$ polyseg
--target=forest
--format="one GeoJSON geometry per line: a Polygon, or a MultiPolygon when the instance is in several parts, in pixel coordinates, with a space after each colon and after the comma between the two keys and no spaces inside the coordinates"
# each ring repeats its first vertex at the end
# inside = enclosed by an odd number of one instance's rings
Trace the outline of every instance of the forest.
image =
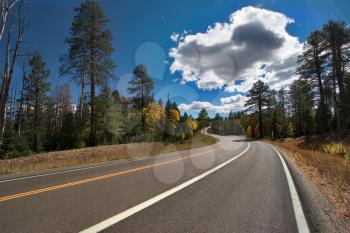
{"type": "Polygon", "coordinates": [[[153,98],[154,81],[149,77],[146,65],[140,64],[133,69],[133,78],[128,84],[128,97],[122,96],[117,91],[110,88],[108,82],[116,79],[114,62],[111,57],[114,52],[112,45],[113,34],[108,25],[108,21],[100,5],[95,1],[87,0],[75,9],[75,15],[71,25],[70,32],[64,41],[68,49],[59,59],[60,63],[60,75],[59,79],[62,84],[54,88],[49,81],[50,72],[45,63],[45,59],[39,51],[25,58],[22,67],[22,84],[20,90],[13,90],[11,83],[15,72],[14,68],[20,57],[19,51],[26,26],[26,22],[21,11],[24,1],[3,1],[8,5],[2,9],[3,20],[1,22],[2,33],[0,39],[5,45],[4,68],[1,72],[2,76],[0,98],[0,157],[7,159],[40,152],[62,150],[92,146],[134,142],[142,142],[163,141],[167,143],[183,142],[190,139],[196,131],[208,125],[208,113],[204,110],[197,120],[185,113],[181,115],[176,103],[168,99],[164,102],[153,98]],[[74,81],[80,88],[79,104],[73,105],[71,90],[68,81],[74,81]]]}

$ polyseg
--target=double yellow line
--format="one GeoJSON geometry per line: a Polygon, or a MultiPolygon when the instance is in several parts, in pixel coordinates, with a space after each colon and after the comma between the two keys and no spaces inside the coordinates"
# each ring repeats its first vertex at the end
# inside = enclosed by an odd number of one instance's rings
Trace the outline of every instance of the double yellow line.
{"type": "Polygon", "coordinates": [[[185,160],[199,156],[214,151],[212,150],[204,152],[203,152],[196,155],[184,157],[167,161],[144,166],[127,170],[122,171],[108,174],[91,178],[85,179],[53,186],[48,187],[34,190],[2,197],[0,197],[0,202],[5,202],[10,200],[17,199],[38,194],[61,189],[87,183],[94,182],[105,179],[132,173],[148,169],[165,165],[177,162],[183,160],[185,160]]]}

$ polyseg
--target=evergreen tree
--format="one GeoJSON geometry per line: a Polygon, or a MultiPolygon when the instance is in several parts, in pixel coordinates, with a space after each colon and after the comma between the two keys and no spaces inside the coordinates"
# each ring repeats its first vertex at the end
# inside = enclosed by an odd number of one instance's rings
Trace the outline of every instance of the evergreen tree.
{"type": "Polygon", "coordinates": [[[258,111],[259,115],[259,137],[263,139],[263,108],[267,106],[269,99],[269,86],[263,82],[259,80],[253,85],[252,89],[249,90],[249,96],[248,94],[249,99],[247,101],[245,105],[248,109],[252,110],[254,109],[258,111]]]}
{"type": "Polygon", "coordinates": [[[47,93],[50,89],[50,84],[47,79],[49,75],[50,71],[46,67],[45,63],[40,53],[36,53],[29,61],[31,72],[28,77],[25,93],[24,99],[26,100],[27,109],[30,128],[28,132],[31,138],[31,147],[33,151],[38,152],[42,150],[43,144],[43,125],[42,123],[44,119],[44,108],[45,102],[47,98],[47,93]]]}
{"type": "Polygon", "coordinates": [[[346,105],[347,100],[345,98],[346,94],[345,83],[344,77],[345,79],[346,66],[349,62],[349,58],[350,30],[344,22],[330,21],[323,26],[323,36],[325,40],[325,46],[328,52],[328,57],[330,61],[330,65],[333,82],[333,90],[334,100],[335,114],[337,121],[337,127],[343,127],[345,126],[347,110],[346,105]],[[339,90],[339,101],[337,98],[337,86],[339,90]]]}
{"type": "Polygon", "coordinates": [[[319,114],[320,118],[319,125],[320,131],[323,132],[328,131],[327,123],[328,121],[326,114],[326,110],[324,93],[323,82],[323,75],[326,63],[326,58],[327,54],[325,52],[326,48],[323,41],[324,41],[322,33],[319,31],[315,31],[308,37],[307,41],[304,45],[304,49],[303,53],[299,58],[299,65],[297,72],[301,77],[305,79],[309,79],[311,83],[313,83],[318,87],[319,99],[319,114]]]}
{"type": "Polygon", "coordinates": [[[146,66],[142,64],[141,64],[136,67],[135,68],[133,72],[133,78],[129,82],[130,87],[128,89],[129,94],[133,95],[133,99],[135,108],[141,110],[148,105],[148,103],[152,102],[153,100],[152,94],[153,88],[153,80],[149,77],[146,66]]]}
{"type": "Polygon", "coordinates": [[[207,110],[204,108],[202,108],[198,115],[198,118],[197,119],[199,123],[199,128],[202,129],[208,126],[209,126],[209,120],[210,120],[207,110]]]}
{"type": "Polygon", "coordinates": [[[28,145],[26,138],[22,136],[18,136],[15,131],[11,128],[10,128],[5,131],[5,133],[3,143],[1,146],[0,151],[0,159],[11,159],[16,157],[28,155],[30,153],[30,149],[28,145]]]}
{"type": "Polygon", "coordinates": [[[290,88],[290,95],[292,111],[292,117],[294,125],[295,131],[296,136],[307,135],[313,132],[313,114],[314,98],[314,94],[312,86],[308,81],[300,79],[293,82],[290,88]]]}
{"type": "Polygon", "coordinates": [[[82,87],[82,91],[80,99],[80,104],[81,118],[83,112],[85,80],[85,76],[89,77],[90,93],[90,139],[89,144],[93,146],[96,145],[97,117],[96,106],[96,87],[105,85],[109,77],[114,77],[113,72],[115,66],[114,65],[112,59],[113,48],[112,45],[112,35],[111,30],[107,28],[108,21],[100,5],[94,0],[87,0],[74,10],[76,14],[73,21],[70,32],[70,37],[66,38],[66,42],[69,46],[68,54],[64,56],[62,68],[61,70],[63,74],[70,74],[71,77],[76,78],[82,87]]]}
{"type": "Polygon", "coordinates": [[[98,115],[97,116],[97,136],[98,134],[97,140],[98,144],[110,144],[121,140],[122,130],[123,126],[123,122],[120,103],[118,102],[119,98],[116,92],[112,92],[108,86],[103,86],[100,95],[96,99],[96,107],[98,115]]]}
{"type": "Polygon", "coordinates": [[[286,133],[287,125],[287,115],[286,111],[287,107],[287,93],[284,87],[283,87],[278,91],[277,95],[278,101],[278,108],[280,109],[281,119],[281,129],[280,136],[285,137],[286,133]]]}

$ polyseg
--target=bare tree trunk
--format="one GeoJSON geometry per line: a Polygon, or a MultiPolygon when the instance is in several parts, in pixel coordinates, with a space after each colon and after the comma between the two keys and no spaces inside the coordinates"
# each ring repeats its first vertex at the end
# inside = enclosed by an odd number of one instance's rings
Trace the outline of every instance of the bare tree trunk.
{"type": "Polygon", "coordinates": [[[2,144],[5,126],[5,116],[6,108],[8,97],[9,87],[10,87],[14,71],[16,60],[18,55],[19,45],[21,41],[23,35],[24,29],[24,21],[21,17],[18,22],[18,32],[15,44],[14,50],[12,54],[12,58],[10,63],[10,49],[12,29],[12,25],[9,29],[7,37],[6,50],[6,60],[5,64],[3,82],[1,87],[0,96],[0,127],[1,131],[0,138],[0,147],[2,144]]]}
{"type": "Polygon", "coordinates": [[[260,133],[259,138],[262,139],[263,137],[263,125],[262,112],[262,108],[261,97],[259,97],[259,102],[258,106],[259,110],[259,135],[260,133]]]}
{"type": "Polygon", "coordinates": [[[91,82],[90,87],[91,85],[91,91],[90,96],[91,94],[91,101],[90,99],[91,105],[90,125],[91,141],[91,145],[94,146],[96,145],[96,117],[95,100],[95,81],[94,74],[91,74],[91,82]]]}
{"type": "Polygon", "coordinates": [[[335,73],[335,69],[333,66],[333,74],[332,72],[333,80],[333,93],[334,109],[334,114],[335,122],[336,124],[335,129],[339,129],[337,128],[340,127],[339,111],[337,98],[337,94],[336,81],[335,73]]]}
{"type": "Polygon", "coordinates": [[[84,73],[82,74],[81,89],[80,105],[80,119],[84,118],[83,117],[84,100],[85,94],[85,75],[84,73]]]}
{"type": "Polygon", "coordinates": [[[21,96],[19,110],[18,114],[17,131],[18,136],[21,136],[21,131],[22,117],[23,105],[24,99],[23,101],[24,95],[25,79],[26,77],[24,67],[23,68],[23,76],[22,85],[21,96]]]}
{"type": "Polygon", "coordinates": [[[16,99],[16,95],[17,95],[16,91],[16,87],[14,86],[12,86],[12,88],[10,96],[10,101],[9,118],[9,125],[12,129],[13,128],[14,118],[15,107],[16,99]]]}
{"type": "Polygon", "coordinates": [[[95,146],[96,144],[96,119],[95,92],[95,75],[94,58],[95,54],[94,52],[94,48],[91,48],[91,53],[90,72],[90,106],[91,110],[90,115],[90,140],[91,146],[95,146]]]}
{"type": "Polygon", "coordinates": [[[39,122],[38,122],[39,104],[39,93],[38,82],[36,78],[35,77],[36,83],[35,92],[35,96],[34,113],[34,138],[33,147],[33,151],[38,152],[39,150],[38,130],[38,126],[39,122]]]}
{"type": "Polygon", "coordinates": [[[8,21],[8,17],[9,15],[11,10],[19,0],[2,0],[1,3],[0,9],[1,13],[0,30],[0,41],[2,40],[3,34],[5,30],[8,21]]]}
{"type": "Polygon", "coordinates": [[[0,146],[2,145],[4,132],[5,130],[6,108],[8,95],[9,94],[5,92],[8,92],[9,70],[10,49],[11,35],[11,27],[8,32],[6,44],[5,63],[3,78],[3,80],[0,92],[0,127],[1,131],[0,140],[0,146]]]}

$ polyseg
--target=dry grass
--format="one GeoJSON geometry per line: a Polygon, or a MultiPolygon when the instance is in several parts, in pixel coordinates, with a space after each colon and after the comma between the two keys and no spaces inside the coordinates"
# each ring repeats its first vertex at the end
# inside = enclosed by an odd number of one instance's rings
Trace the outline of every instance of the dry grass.
{"type": "Polygon", "coordinates": [[[138,143],[114,145],[93,147],[89,148],[77,149],[47,153],[43,153],[26,157],[6,160],[0,160],[0,174],[6,174],[27,172],[44,170],[56,168],[76,166],[84,164],[90,164],[110,161],[157,155],[163,153],[186,150],[193,148],[197,148],[216,143],[216,139],[210,136],[197,133],[192,140],[181,144],[169,144],[167,145],[161,142],[147,143],[138,143]]]}
{"type": "MultiPolygon", "coordinates": [[[[345,156],[337,154],[339,152],[344,152],[344,146],[339,146],[339,143],[323,145],[325,150],[333,153],[326,153],[318,151],[304,148],[311,148],[311,146],[307,146],[307,143],[303,137],[298,139],[287,139],[271,142],[275,145],[285,154],[294,160],[299,167],[301,167],[311,180],[318,185],[324,194],[335,204],[337,213],[350,221],[350,162],[345,156]]],[[[320,148],[321,143],[317,148],[320,148]]]]}

